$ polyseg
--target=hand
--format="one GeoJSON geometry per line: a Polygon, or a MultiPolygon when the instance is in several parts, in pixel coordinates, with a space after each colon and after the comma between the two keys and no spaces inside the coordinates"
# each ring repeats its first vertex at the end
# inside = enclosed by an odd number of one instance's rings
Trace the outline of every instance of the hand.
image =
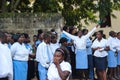
{"type": "Polygon", "coordinates": [[[99,49],[101,49],[101,47],[97,47],[97,51],[99,49]]]}
{"type": "Polygon", "coordinates": [[[97,29],[99,26],[99,24],[97,24],[96,27],[97,29]]]}
{"type": "Polygon", "coordinates": [[[53,62],[56,66],[60,64],[59,59],[56,58],[55,57],[53,62]]]}

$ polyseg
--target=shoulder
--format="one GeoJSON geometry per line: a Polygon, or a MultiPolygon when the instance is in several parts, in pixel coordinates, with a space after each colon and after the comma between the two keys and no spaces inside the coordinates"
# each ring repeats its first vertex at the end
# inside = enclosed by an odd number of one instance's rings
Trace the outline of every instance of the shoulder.
{"type": "Polygon", "coordinates": [[[104,39],[101,40],[107,42],[107,39],[102,38],[104,39]]]}
{"type": "Polygon", "coordinates": [[[19,44],[20,43],[17,42],[13,43],[12,47],[13,46],[18,46],[19,44]]]}
{"type": "Polygon", "coordinates": [[[71,72],[71,67],[70,63],[63,61],[61,64],[62,69],[63,71],[67,71],[71,72]]]}

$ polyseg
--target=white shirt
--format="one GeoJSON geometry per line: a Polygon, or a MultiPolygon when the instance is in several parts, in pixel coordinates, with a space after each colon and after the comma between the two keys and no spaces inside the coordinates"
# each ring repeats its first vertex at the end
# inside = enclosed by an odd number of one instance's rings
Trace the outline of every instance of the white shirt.
{"type": "Polygon", "coordinates": [[[115,52],[117,48],[117,44],[118,44],[116,41],[116,36],[115,38],[113,37],[109,37],[107,43],[107,44],[110,48],[110,51],[111,49],[114,53],[115,52]]]}
{"type": "Polygon", "coordinates": [[[81,38],[77,36],[72,35],[64,31],[62,32],[65,34],[73,40],[74,40],[74,44],[76,45],[76,49],[86,49],[86,41],[92,34],[96,29],[96,27],[92,29],[87,35],[83,36],[81,36],[81,38]]]}
{"type": "Polygon", "coordinates": [[[94,56],[99,57],[104,57],[108,55],[107,51],[105,51],[103,50],[107,45],[107,40],[102,38],[101,42],[100,40],[99,42],[97,38],[93,43],[91,47],[93,48],[97,48],[98,47],[102,48],[103,52],[102,50],[102,53],[100,50],[96,50],[94,53],[94,56]]]}
{"type": "MultiPolygon", "coordinates": [[[[55,64],[53,63],[52,63],[49,68],[48,70],[47,77],[48,75],[48,80],[63,80],[61,79],[55,64]]],[[[71,65],[67,62],[63,61],[60,65],[62,71],[69,71],[71,75],[71,65]]],[[[68,77],[69,79],[69,76],[68,77]]],[[[68,79],[67,78],[67,80],[68,80],[68,79]]]]}
{"type": "Polygon", "coordinates": [[[43,67],[48,68],[49,67],[49,63],[48,65],[49,62],[49,59],[47,51],[47,45],[49,49],[49,53],[51,61],[53,60],[53,54],[50,48],[50,45],[46,44],[44,41],[40,44],[39,45],[37,48],[36,55],[36,59],[39,63],[40,61],[40,63],[43,67]]]}
{"type": "Polygon", "coordinates": [[[117,38],[116,40],[117,46],[117,48],[120,52],[120,39],[117,38]]]}
{"type": "Polygon", "coordinates": [[[11,53],[8,47],[4,45],[0,42],[0,78],[8,77],[8,80],[13,80],[13,71],[12,58],[11,53]]]}
{"type": "Polygon", "coordinates": [[[50,43],[50,48],[51,48],[53,55],[55,53],[56,49],[60,47],[59,43],[54,43],[56,44],[50,43]]]}
{"type": "Polygon", "coordinates": [[[24,43],[20,44],[19,42],[15,42],[11,47],[11,51],[13,59],[16,60],[24,61],[28,61],[29,51],[25,46],[24,43]]]}

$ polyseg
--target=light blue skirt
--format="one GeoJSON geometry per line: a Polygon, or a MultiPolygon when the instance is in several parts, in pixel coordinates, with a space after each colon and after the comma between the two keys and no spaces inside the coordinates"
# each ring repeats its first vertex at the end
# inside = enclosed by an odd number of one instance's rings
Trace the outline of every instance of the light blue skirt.
{"type": "Polygon", "coordinates": [[[13,67],[14,75],[13,79],[16,80],[27,80],[27,72],[28,66],[27,61],[23,61],[13,60],[13,67]]]}
{"type": "Polygon", "coordinates": [[[87,53],[85,49],[77,49],[76,52],[76,69],[88,69],[88,62],[87,53]]]}
{"type": "Polygon", "coordinates": [[[108,67],[113,67],[111,68],[117,67],[117,57],[113,51],[108,51],[108,67]]]}
{"type": "Polygon", "coordinates": [[[118,52],[117,61],[117,65],[120,65],[120,51],[118,52]]]}

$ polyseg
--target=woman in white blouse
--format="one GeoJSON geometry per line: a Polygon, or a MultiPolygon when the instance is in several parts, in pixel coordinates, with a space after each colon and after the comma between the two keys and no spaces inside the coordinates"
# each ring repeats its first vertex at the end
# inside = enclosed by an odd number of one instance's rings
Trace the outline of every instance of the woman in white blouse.
{"type": "Polygon", "coordinates": [[[71,65],[67,62],[64,61],[65,54],[63,50],[61,48],[57,48],[59,49],[56,49],[54,56],[54,58],[53,62],[50,66],[48,70],[47,76],[49,77],[46,79],[51,80],[68,80],[71,73],[71,65]]]}
{"type": "Polygon", "coordinates": [[[95,67],[97,71],[98,76],[97,74],[99,80],[107,80],[106,75],[107,61],[107,55],[108,55],[107,51],[109,48],[108,49],[106,42],[107,44],[107,40],[103,38],[102,39],[103,33],[100,31],[99,30],[96,34],[97,39],[93,42],[92,46],[91,46],[94,52],[94,61],[95,67]]]}
{"type": "Polygon", "coordinates": [[[76,55],[76,70],[77,68],[80,72],[81,73],[80,76],[83,77],[82,75],[85,74],[85,77],[88,78],[88,75],[84,73],[87,73],[88,65],[88,61],[86,49],[86,41],[92,34],[96,29],[96,27],[97,29],[99,25],[98,25],[90,31],[87,35],[83,35],[82,32],[83,31],[79,31],[77,35],[77,36],[72,35],[64,31],[62,32],[65,34],[73,40],[74,40],[74,44],[76,45],[76,53],[75,51],[76,55]]]}
{"type": "Polygon", "coordinates": [[[118,64],[117,76],[119,76],[120,74],[120,32],[117,33],[117,37],[116,41],[118,45],[117,48],[118,55],[117,58],[117,66],[118,64]]]}
{"type": "Polygon", "coordinates": [[[11,50],[13,61],[13,66],[14,76],[14,80],[27,80],[27,71],[28,67],[27,60],[28,62],[29,51],[25,46],[23,42],[24,42],[24,38],[23,34],[16,34],[16,38],[17,42],[16,42],[11,46],[11,50]]]}

